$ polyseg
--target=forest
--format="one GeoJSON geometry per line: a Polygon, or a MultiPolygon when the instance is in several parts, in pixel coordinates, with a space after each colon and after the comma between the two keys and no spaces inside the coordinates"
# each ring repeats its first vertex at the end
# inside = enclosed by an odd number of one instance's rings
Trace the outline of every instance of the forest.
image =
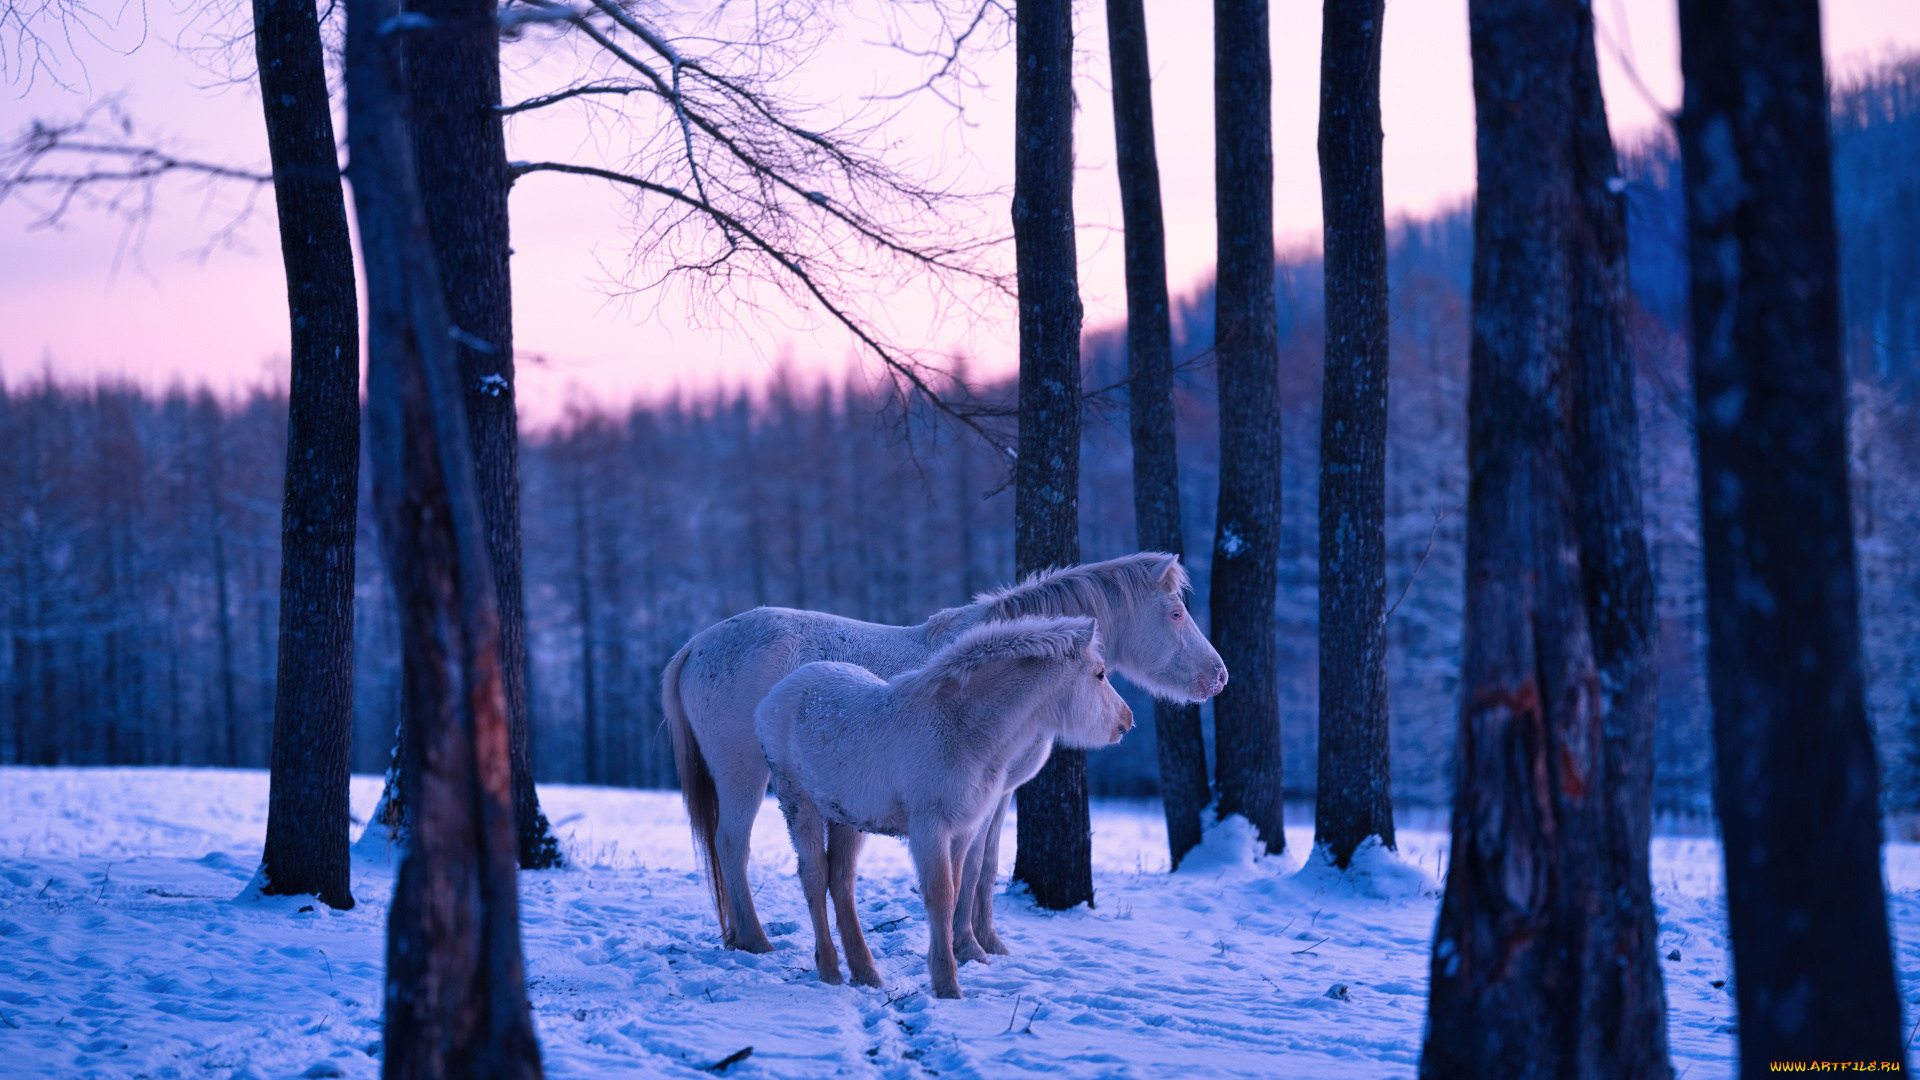
{"type": "MultiPolygon", "coordinates": [[[[1106,0],[1106,77],[1083,79],[1085,6],[1057,0],[882,4],[885,42],[858,40],[813,3],[693,7],[614,0],[252,0],[251,42],[267,164],[242,166],[175,155],[108,98],[0,144],[0,197],[32,205],[43,228],[101,211],[138,231],[170,180],[272,196],[287,294],[288,380],[230,389],[66,378],[57,354],[0,385],[0,1020],[25,1065],[61,1075],[541,1076],[1250,1076],[1284,1059],[1312,1076],[1583,1077],[1906,1069],[1920,987],[1920,567],[1920,53],[1833,79],[1819,0],[1678,0],[1683,107],[1616,142],[1602,73],[1635,64],[1592,4],[1465,0],[1476,175],[1471,203],[1389,222],[1383,149],[1384,0],[1326,0],[1318,30],[1319,242],[1276,247],[1276,121],[1276,13],[1268,0],[1213,0],[1211,275],[1173,296],[1144,0],[1106,0]],[[573,404],[555,421],[522,424],[525,199],[612,191],[632,217],[627,286],[719,306],[779,295],[861,357],[855,375],[825,381],[784,360],[744,388],[573,404]],[[1126,321],[1087,326],[1075,119],[1092,88],[1111,96],[1126,321]],[[966,116],[1010,70],[1010,157],[982,193],[902,148],[915,99],[966,116]],[[946,317],[996,308],[1017,338],[1018,374],[982,380],[892,319],[891,296],[926,289],[946,317]],[[805,82],[811,62],[853,47],[886,49],[916,74],[896,98],[805,82]],[[506,118],[535,110],[568,140],[545,148],[506,118]]],[[[0,1],[0,73],[51,78],[91,11],[0,1]]]]}
{"type": "MultiPolygon", "coordinates": [[[[660,788],[675,786],[657,692],[661,668],[695,630],[755,605],[776,604],[905,625],[1013,579],[1011,487],[990,449],[885,382],[818,383],[783,368],[761,389],[662,401],[589,404],[523,436],[522,478],[533,765],[538,780],[660,788]]],[[[0,397],[0,763],[266,765],[277,650],[286,387],[235,393],[70,383],[51,368],[11,378],[0,397]]],[[[1908,538],[1920,527],[1920,126],[1920,59],[1880,67],[1835,92],[1833,126],[1851,403],[1850,443],[1868,697],[1883,773],[1883,809],[1898,824],[1920,811],[1920,661],[1907,645],[1920,609],[1920,563],[1908,538]]],[[[1392,349],[1387,446],[1388,669],[1395,799],[1411,806],[1445,807],[1450,797],[1461,627],[1471,206],[1391,227],[1392,349]]],[[[1712,812],[1703,589],[1686,344],[1685,214],[1675,142],[1656,133],[1625,144],[1633,338],[1648,541],[1659,599],[1659,692],[1654,799],[1657,813],[1701,820],[1712,812]]],[[[1317,539],[1322,277],[1317,252],[1297,251],[1276,262],[1283,419],[1281,573],[1275,606],[1288,798],[1312,799],[1317,731],[1317,539]]],[[[1080,544],[1088,562],[1135,550],[1123,325],[1085,334],[1080,544]]],[[[1204,620],[1218,472],[1211,288],[1175,299],[1176,398],[1185,558],[1204,620]]],[[[382,773],[393,749],[399,693],[398,626],[363,479],[356,576],[353,770],[382,773]]],[[[1149,708],[1137,708],[1143,735],[1088,762],[1095,795],[1152,797],[1160,792],[1149,708]]],[[[1010,401],[1011,385],[982,391],[1010,401]]]]}

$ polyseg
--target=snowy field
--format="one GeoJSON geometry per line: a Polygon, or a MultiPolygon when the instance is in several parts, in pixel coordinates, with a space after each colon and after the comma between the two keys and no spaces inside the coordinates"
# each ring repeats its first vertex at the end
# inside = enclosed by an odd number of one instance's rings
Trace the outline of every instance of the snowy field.
{"type": "MultiPolygon", "coordinates": [[[[755,834],[756,899],[778,950],[760,957],[721,950],[676,794],[549,785],[540,797],[566,843],[573,869],[522,875],[522,913],[532,999],[549,1077],[692,1076],[750,1046],[727,1077],[1269,1077],[1413,1077],[1425,1014],[1427,948],[1448,841],[1443,832],[1403,830],[1399,857],[1376,852],[1352,879],[1300,865],[1299,855],[1255,859],[1240,829],[1216,829],[1176,876],[1167,876],[1161,813],[1152,803],[1100,803],[1094,809],[1097,909],[1043,914],[1017,894],[999,897],[997,924],[1015,955],[960,969],[966,1001],[936,1001],[927,994],[925,926],[903,845],[877,837],[862,863],[861,905],[888,989],[822,986],[811,973],[811,935],[777,808],[768,802],[755,834]]],[[[236,902],[258,862],[266,813],[266,774],[228,770],[0,768],[0,1073],[13,1077],[377,1077],[385,920],[393,873],[382,858],[355,859],[356,909],[341,914],[297,898],[236,902]]],[[[1695,1080],[1732,1076],[1735,1048],[1717,845],[1708,838],[1656,839],[1654,869],[1665,960],[1676,1074],[1695,1080]]],[[[1920,845],[1890,845],[1886,861],[1902,973],[1920,973],[1920,845]]],[[[354,778],[353,814],[363,820],[378,800],[378,779],[354,778]]],[[[1306,850],[1311,828],[1289,829],[1290,852],[1306,850]]],[[[1920,1001],[1920,982],[1904,979],[1906,1001],[1920,1001]]]]}

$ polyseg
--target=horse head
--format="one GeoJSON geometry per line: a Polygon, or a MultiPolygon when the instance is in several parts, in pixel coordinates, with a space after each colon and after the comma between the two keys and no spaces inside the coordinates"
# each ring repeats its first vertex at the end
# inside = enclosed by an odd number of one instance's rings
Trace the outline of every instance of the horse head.
{"type": "Polygon", "coordinates": [[[1112,618],[1106,621],[1113,639],[1109,652],[1114,665],[1145,690],[1164,700],[1199,702],[1218,694],[1228,682],[1226,665],[1195,622],[1186,604],[1190,581],[1177,556],[1164,553],[1145,553],[1144,578],[1132,587],[1118,590],[1112,618]]]}

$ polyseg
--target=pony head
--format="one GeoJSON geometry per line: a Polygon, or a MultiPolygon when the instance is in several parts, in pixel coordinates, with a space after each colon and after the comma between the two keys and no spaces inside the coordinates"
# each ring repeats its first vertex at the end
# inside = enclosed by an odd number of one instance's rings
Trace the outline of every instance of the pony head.
{"type": "Polygon", "coordinates": [[[1117,742],[1134,725],[1131,710],[1110,683],[1097,621],[1086,616],[1023,616],[974,626],[936,653],[923,668],[898,676],[892,683],[899,693],[926,699],[972,698],[980,701],[1016,697],[1031,708],[1031,725],[1053,734],[1060,743],[1078,748],[1094,748],[1117,742]]]}

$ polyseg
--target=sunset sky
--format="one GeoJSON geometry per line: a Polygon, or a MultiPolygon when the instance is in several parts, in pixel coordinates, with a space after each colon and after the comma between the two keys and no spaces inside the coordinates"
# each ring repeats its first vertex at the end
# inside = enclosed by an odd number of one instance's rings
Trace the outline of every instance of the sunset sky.
{"type": "MultiPolygon", "coordinates": [[[[168,185],[148,229],[133,237],[107,215],[77,211],[60,230],[29,230],[33,212],[16,201],[0,204],[0,370],[10,384],[48,367],[66,377],[129,376],[152,385],[204,381],[223,387],[286,379],[287,317],[270,195],[265,191],[229,246],[203,251],[244,200],[236,189],[203,191],[185,182],[168,185]]],[[[523,179],[512,194],[516,324],[522,416],[536,424],[556,418],[570,402],[616,404],[636,396],[758,382],[786,358],[804,372],[839,375],[856,359],[846,340],[809,314],[758,296],[754,315],[671,289],[634,300],[610,298],[637,238],[625,200],[594,181],[540,175],[523,179]]],[[[11,140],[35,118],[68,118],[101,97],[118,94],[138,121],[196,156],[258,167],[267,154],[247,45],[224,51],[210,47],[244,21],[245,4],[222,0],[213,8],[153,0],[143,24],[137,3],[75,44],[77,54],[52,73],[30,71],[13,52],[0,53],[0,135],[11,140]]],[[[1388,0],[1383,78],[1388,213],[1420,214],[1463,200],[1474,186],[1473,131],[1465,0],[1388,0]]],[[[1180,292],[1206,277],[1213,261],[1210,4],[1147,0],[1171,284],[1180,292]]],[[[1119,197],[1114,173],[1103,3],[1078,5],[1077,195],[1082,288],[1090,329],[1124,316],[1119,197]]],[[[1272,5],[1276,240],[1283,246],[1317,244],[1319,200],[1316,154],[1319,0],[1278,0],[1272,5]]],[[[931,166],[970,189],[1011,187],[1011,35],[1005,48],[972,55],[984,88],[970,97],[964,119],[932,100],[917,104],[889,131],[905,161],[931,166]]],[[[1595,0],[1609,109],[1617,137],[1632,139],[1681,99],[1672,0],[1595,0]]],[[[876,43],[886,30],[855,7],[834,39],[788,88],[792,96],[846,112],[859,97],[911,84],[916,68],[876,43]]],[[[1011,371],[1015,346],[1010,307],[987,305],[935,324],[925,303],[905,294],[886,297],[882,320],[903,343],[971,356],[975,373],[1011,371]]],[[[1827,54],[1836,77],[1920,44],[1920,1],[1834,0],[1826,5],[1827,54]]],[[[509,157],[587,160],[602,135],[583,126],[576,112],[515,118],[508,127],[509,157]]],[[[548,72],[523,46],[507,46],[509,101],[536,91],[548,72]]]]}

